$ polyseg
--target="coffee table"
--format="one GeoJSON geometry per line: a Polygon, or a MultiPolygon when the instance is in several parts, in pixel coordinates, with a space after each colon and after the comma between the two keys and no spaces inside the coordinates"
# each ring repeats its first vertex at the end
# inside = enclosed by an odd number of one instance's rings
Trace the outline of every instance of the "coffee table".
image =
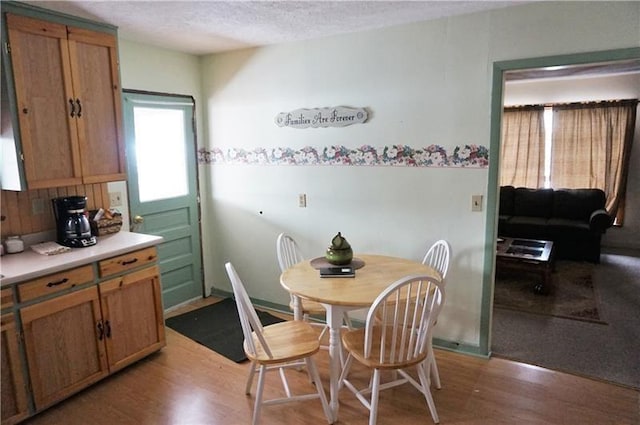
{"type": "Polygon", "coordinates": [[[538,273],[542,276],[542,281],[534,286],[534,293],[545,295],[549,293],[551,281],[551,277],[554,267],[554,241],[528,239],[507,237],[498,237],[497,243],[496,260],[496,267],[520,270],[533,273],[538,273]]]}

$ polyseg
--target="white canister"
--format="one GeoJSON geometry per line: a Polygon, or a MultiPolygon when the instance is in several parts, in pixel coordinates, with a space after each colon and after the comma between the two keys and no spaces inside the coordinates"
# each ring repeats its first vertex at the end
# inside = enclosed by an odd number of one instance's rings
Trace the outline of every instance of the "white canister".
{"type": "Polygon", "coordinates": [[[24,243],[20,237],[18,236],[9,236],[6,240],[5,242],[6,252],[10,254],[13,253],[18,253],[24,251],[24,243]]]}

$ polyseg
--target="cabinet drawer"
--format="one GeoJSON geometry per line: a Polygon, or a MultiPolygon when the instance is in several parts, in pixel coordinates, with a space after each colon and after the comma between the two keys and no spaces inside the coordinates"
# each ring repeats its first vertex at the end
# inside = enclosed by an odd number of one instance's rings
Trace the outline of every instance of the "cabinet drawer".
{"type": "Polygon", "coordinates": [[[157,252],[155,247],[148,248],[126,254],[101,261],[99,263],[100,276],[103,277],[112,275],[148,264],[154,263],[157,259],[157,252]]]}
{"type": "Polygon", "coordinates": [[[11,288],[5,288],[1,290],[0,295],[0,309],[3,309],[8,308],[13,306],[13,289],[11,288]]]}
{"type": "Polygon", "coordinates": [[[49,275],[23,283],[18,285],[18,293],[22,302],[34,299],[43,296],[56,293],[69,288],[82,284],[92,282],[94,279],[93,267],[90,265],[85,266],[49,275]]]}
{"type": "Polygon", "coordinates": [[[10,326],[15,327],[15,318],[13,313],[9,313],[1,315],[0,316],[0,325],[3,329],[10,326]]]}

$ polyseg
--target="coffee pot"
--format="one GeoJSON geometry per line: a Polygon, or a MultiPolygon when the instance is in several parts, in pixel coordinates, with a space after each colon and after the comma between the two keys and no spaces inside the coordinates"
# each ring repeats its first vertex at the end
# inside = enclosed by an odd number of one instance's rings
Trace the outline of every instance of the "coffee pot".
{"type": "Polygon", "coordinates": [[[92,246],[97,243],[96,237],[92,236],[89,222],[86,215],[86,202],[87,198],[84,196],[71,196],[52,199],[57,235],[57,242],[62,245],[75,248],[92,246]]]}

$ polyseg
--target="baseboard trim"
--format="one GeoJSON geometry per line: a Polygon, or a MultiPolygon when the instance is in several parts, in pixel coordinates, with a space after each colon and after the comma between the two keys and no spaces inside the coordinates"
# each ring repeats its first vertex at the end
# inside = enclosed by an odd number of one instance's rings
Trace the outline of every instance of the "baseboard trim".
{"type": "MultiPolygon", "coordinates": [[[[446,340],[434,337],[433,342],[434,347],[439,349],[471,355],[476,357],[489,358],[491,353],[487,353],[483,352],[480,346],[471,345],[469,344],[446,340]]],[[[251,298],[252,303],[258,307],[286,314],[291,314],[291,312],[288,305],[284,305],[255,298],[251,298]]],[[[213,288],[212,287],[210,295],[215,297],[226,298],[233,298],[233,293],[226,291],[213,288]]],[[[355,319],[351,323],[356,327],[363,327],[365,322],[355,319]]]]}

